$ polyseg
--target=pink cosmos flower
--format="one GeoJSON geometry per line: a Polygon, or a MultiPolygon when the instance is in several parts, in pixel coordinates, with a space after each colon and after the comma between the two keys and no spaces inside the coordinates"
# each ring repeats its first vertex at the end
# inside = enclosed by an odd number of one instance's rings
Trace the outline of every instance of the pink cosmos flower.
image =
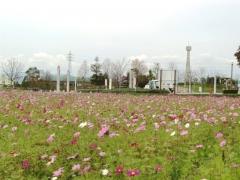
{"type": "Polygon", "coordinates": [[[154,126],[156,130],[160,128],[160,125],[159,124],[155,122],[154,125],[154,126]]]}
{"type": "Polygon", "coordinates": [[[157,173],[162,171],[162,166],[158,164],[158,165],[155,166],[155,172],[157,173]]]}
{"type": "Polygon", "coordinates": [[[215,137],[218,139],[222,138],[223,137],[223,133],[219,132],[218,132],[215,137]]]}
{"type": "Polygon", "coordinates": [[[225,146],[227,142],[225,141],[227,140],[222,140],[220,143],[220,147],[221,147],[225,146]]]}
{"type": "Polygon", "coordinates": [[[64,168],[62,167],[57,170],[53,172],[53,177],[59,177],[63,174],[64,170],[64,168]]]}
{"type": "Polygon", "coordinates": [[[115,174],[118,175],[122,174],[124,169],[122,165],[118,165],[120,166],[117,166],[115,170],[115,174]]]}
{"type": "Polygon", "coordinates": [[[74,172],[78,172],[82,169],[81,168],[80,164],[74,164],[72,168],[72,171],[74,172]]]}
{"type": "Polygon", "coordinates": [[[136,132],[144,131],[146,128],[145,124],[143,124],[139,126],[135,131],[136,132]]]}
{"type": "Polygon", "coordinates": [[[120,135],[115,132],[111,132],[109,135],[110,138],[117,136],[118,136],[120,135]]]}
{"type": "Polygon", "coordinates": [[[102,137],[109,132],[109,126],[105,125],[102,125],[101,129],[98,134],[98,137],[102,137]]]}
{"type": "Polygon", "coordinates": [[[90,171],[91,170],[91,166],[89,165],[88,165],[84,167],[82,171],[81,169],[81,174],[84,174],[90,171]]]}
{"type": "Polygon", "coordinates": [[[50,159],[50,161],[45,165],[49,166],[54,163],[57,157],[56,155],[53,155],[49,157],[50,159]]]}
{"type": "Polygon", "coordinates": [[[196,147],[198,149],[203,148],[203,145],[201,144],[197,144],[196,147]]]}
{"type": "Polygon", "coordinates": [[[80,132],[75,132],[73,136],[75,138],[79,138],[80,134],[80,132]]]}
{"type": "Polygon", "coordinates": [[[30,168],[30,164],[28,160],[23,160],[22,163],[22,167],[25,171],[26,170],[30,168]]]}
{"type": "Polygon", "coordinates": [[[236,112],[235,111],[232,115],[235,117],[238,117],[240,115],[236,112]]]}
{"type": "Polygon", "coordinates": [[[177,117],[177,115],[175,114],[170,114],[169,117],[171,120],[175,120],[177,117]]]}
{"type": "Polygon", "coordinates": [[[131,177],[132,176],[136,176],[140,175],[140,170],[136,169],[131,169],[133,170],[128,170],[127,172],[127,176],[131,177]]]}
{"type": "Polygon", "coordinates": [[[90,150],[96,150],[98,146],[96,145],[98,144],[93,143],[89,145],[90,150]]]}
{"type": "Polygon", "coordinates": [[[186,130],[182,130],[180,133],[181,136],[184,136],[188,134],[188,131],[186,130]]]}
{"type": "Polygon", "coordinates": [[[48,137],[47,142],[50,143],[54,141],[55,134],[52,134],[48,137]]]}

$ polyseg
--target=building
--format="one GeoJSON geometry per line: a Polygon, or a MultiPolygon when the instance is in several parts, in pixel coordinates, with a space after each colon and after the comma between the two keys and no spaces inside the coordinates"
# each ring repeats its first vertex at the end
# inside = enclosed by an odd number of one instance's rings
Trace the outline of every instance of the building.
{"type": "Polygon", "coordinates": [[[11,85],[11,81],[9,80],[8,79],[6,76],[2,75],[0,75],[0,86],[10,86],[11,85]]]}

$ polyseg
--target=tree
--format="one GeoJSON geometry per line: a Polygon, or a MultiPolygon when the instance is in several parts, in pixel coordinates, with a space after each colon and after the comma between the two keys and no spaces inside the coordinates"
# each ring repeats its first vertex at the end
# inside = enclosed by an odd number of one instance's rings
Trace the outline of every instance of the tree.
{"type": "Polygon", "coordinates": [[[237,59],[238,63],[239,66],[240,64],[240,45],[237,51],[234,55],[237,59]]]}
{"type": "Polygon", "coordinates": [[[149,70],[148,79],[149,80],[153,80],[154,78],[154,76],[152,70],[149,70]]]}
{"type": "Polygon", "coordinates": [[[149,80],[148,76],[144,75],[138,75],[137,79],[138,81],[138,87],[142,88],[146,87],[145,86],[149,81],[149,80]]]}
{"type": "Polygon", "coordinates": [[[144,62],[145,61],[141,61],[137,59],[136,59],[132,61],[132,68],[135,73],[136,79],[137,83],[136,81],[136,86],[139,86],[139,82],[141,85],[142,79],[146,79],[141,76],[144,75],[147,73],[148,69],[144,62]]]}
{"type": "Polygon", "coordinates": [[[24,81],[31,82],[35,82],[39,80],[40,78],[40,69],[39,71],[37,67],[30,67],[25,73],[26,75],[24,79],[24,81]]]}
{"type": "Polygon", "coordinates": [[[24,73],[26,74],[23,80],[22,85],[23,87],[28,88],[28,87],[33,88],[38,88],[39,86],[40,74],[40,70],[36,67],[31,67],[24,73]]]}
{"type": "Polygon", "coordinates": [[[50,72],[50,71],[47,70],[45,73],[45,75],[44,79],[45,83],[44,82],[46,89],[49,89],[47,90],[51,89],[51,86],[52,76],[50,72]]]}
{"type": "Polygon", "coordinates": [[[8,78],[11,83],[11,84],[14,88],[15,83],[22,77],[23,64],[15,58],[10,58],[12,59],[9,59],[5,62],[2,63],[1,66],[2,71],[4,75],[8,78]]]}
{"type": "Polygon", "coordinates": [[[102,66],[102,70],[105,75],[105,73],[110,77],[111,76],[111,72],[112,66],[111,67],[112,64],[110,59],[107,58],[103,61],[102,66]]]}
{"type": "Polygon", "coordinates": [[[120,87],[123,81],[123,75],[125,74],[127,67],[129,63],[130,62],[125,59],[120,60],[122,61],[117,61],[110,64],[112,64],[111,67],[112,67],[111,71],[111,75],[114,82],[116,82],[117,86],[120,87]]]}
{"type": "Polygon", "coordinates": [[[97,57],[94,59],[95,63],[91,65],[91,71],[92,71],[94,75],[95,73],[97,77],[101,72],[101,64],[99,62],[99,58],[97,57]]]}
{"type": "Polygon", "coordinates": [[[86,60],[84,60],[80,67],[79,71],[78,69],[78,74],[79,80],[81,80],[85,81],[89,72],[89,67],[86,60]]]}
{"type": "Polygon", "coordinates": [[[93,75],[91,77],[91,83],[97,85],[103,85],[104,83],[104,79],[107,78],[105,74],[104,76],[101,71],[101,64],[99,63],[99,59],[97,56],[94,61],[95,61],[95,63],[91,65],[91,70],[93,73],[93,75]]]}
{"type": "Polygon", "coordinates": [[[135,72],[137,76],[140,75],[146,74],[148,70],[147,66],[145,65],[144,61],[141,61],[137,59],[136,59],[132,61],[132,68],[135,72]]]}

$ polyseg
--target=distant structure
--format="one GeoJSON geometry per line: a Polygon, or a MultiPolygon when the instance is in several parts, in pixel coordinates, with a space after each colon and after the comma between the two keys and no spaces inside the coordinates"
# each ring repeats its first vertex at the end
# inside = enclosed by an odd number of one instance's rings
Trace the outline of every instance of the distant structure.
{"type": "Polygon", "coordinates": [[[70,92],[70,81],[71,69],[72,55],[71,50],[67,55],[68,64],[67,77],[67,92],[70,92]]]}
{"type": "Polygon", "coordinates": [[[188,45],[187,47],[186,45],[187,57],[186,67],[185,74],[185,89],[187,84],[188,86],[188,93],[192,92],[191,91],[191,75],[190,60],[190,53],[192,49],[192,47],[188,45]]]}
{"type": "Polygon", "coordinates": [[[234,55],[234,57],[235,55],[238,61],[238,65],[240,65],[240,45],[237,51],[234,55]]]}
{"type": "Polygon", "coordinates": [[[1,75],[0,73],[0,87],[3,86],[10,86],[11,85],[11,81],[4,75],[1,75]]]}

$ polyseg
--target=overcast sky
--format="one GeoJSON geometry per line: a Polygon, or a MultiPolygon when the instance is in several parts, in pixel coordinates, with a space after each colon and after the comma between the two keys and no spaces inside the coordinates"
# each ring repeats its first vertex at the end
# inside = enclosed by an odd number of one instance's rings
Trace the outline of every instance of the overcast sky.
{"type": "MultiPolygon", "coordinates": [[[[64,71],[67,67],[67,63],[65,57],[70,49],[74,56],[74,63],[73,70],[75,73],[84,59],[91,63],[95,56],[99,56],[101,60],[108,58],[115,60],[138,57],[142,59],[150,65],[153,62],[160,62],[163,68],[167,66],[169,62],[174,62],[179,69],[184,69],[186,61],[186,52],[185,47],[189,41],[192,47],[191,58],[191,65],[193,69],[204,67],[210,72],[223,72],[226,74],[230,74],[230,63],[236,61],[233,55],[240,44],[240,0],[117,0],[41,0],[37,1],[33,0],[0,0],[0,61],[8,57],[19,56],[26,66],[36,66],[41,69],[49,69],[54,74],[59,63],[64,71]]],[[[240,68],[235,68],[235,75],[240,72],[240,68]]]]}

